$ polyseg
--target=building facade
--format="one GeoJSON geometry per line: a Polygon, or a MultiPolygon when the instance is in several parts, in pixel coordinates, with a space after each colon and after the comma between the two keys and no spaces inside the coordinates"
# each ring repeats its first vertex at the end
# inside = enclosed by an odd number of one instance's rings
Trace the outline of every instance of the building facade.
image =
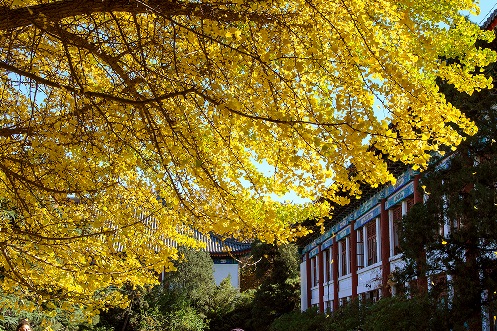
{"type": "Polygon", "coordinates": [[[223,240],[212,234],[205,236],[206,249],[209,253],[214,263],[214,277],[217,285],[221,284],[221,281],[229,277],[232,285],[235,288],[240,289],[240,258],[250,254],[251,244],[244,242],[240,242],[233,239],[229,239],[223,240]]]}
{"type": "MultiPolygon", "coordinates": [[[[213,273],[216,285],[218,285],[229,276],[231,284],[234,288],[240,289],[240,258],[250,255],[251,249],[251,243],[247,242],[241,242],[231,238],[223,239],[214,233],[204,234],[198,231],[192,230],[192,237],[196,240],[205,244],[205,248],[204,250],[208,252],[213,262],[213,273]]],[[[176,248],[178,244],[174,241],[169,241],[168,244],[176,248]]],[[[159,277],[160,280],[164,279],[164,271],[159,277]]]]}
{"type": "MultiPolygon", "coordinates": [[[[420,175],[410,169],[398,177],[396,184],[381,188],[374,192],[365,195],[364,199],[352,202],[346,213],[339,212],[325,233],[313,238],[312,242],[308,242],[301,246],[301,305],[302,311],[314,306],[322,312],[332,311],[354,299],[375,301],[382,297],[396,294],[401,289],[392,280],[392,273],[397,269],[401,269],[405,264],[399,248],[399,239],[396,221],[401,220],[414,204],[426,201],[427,196],[423,196],[418,189],[420,175]]],[[[424,291],[444,277],[449,280],[451,275],[443,273],[419,277],[413,285],[424,291]]],[[[491,309],[482,307],[482,330],[497,330],[496,313],[491,309]]],[[[448,237],[452,231],[462,226],[459,221],[450,219],[438,230],[441,236],[448,237]]],[[[497,26],[497,10],[494,10],[482,26],[483,29],[494,30],[497,26]]],[[[450,157],[435,166],[435,171],[446,168],[450,162],[450,157]]],[[[486,290],[482,294],[483,301],[491,293],[486,290]]]]}
{"type": "MultiPolygon", "coordinates": [[[[398,177],[395,185],[390,185],[377,190],[364,199],[353,202],[349,212],[334,220],[329,229],[302,248],[300,269],[301,277],[301,307],[303,311],[313,307],[323,313],[333,311],[355,299],[362,301],[376,301],[383,297],[394,295],[404,292],[406,287],[416,287],[417,291],[428,292],[430,288],[449,283],[453,275],[444,271],[428,272],[408,284],[396,284],[392,272],[405,267],[405,261],[399,245],[399,224],[415,203],[429,203],[429,195],[423,194],[419,187],[420,175],[410,169],[398,177]]],[[[490,297],[497,293],[487,288],[481,291],[481,303],[488,302],[479,306],[481,310],[480,321],[477,329],[489,331],[497,330],[497,322],[495,304],[488,304],[490,297]]],[[[460,219],[447,219],[437,230],[440,236],[449,240],[452,233],[457,234],[467,225],[460,219]]],[[[441,160],[434,168],[434,172],[450,170],[453,155],[441,160]]],[[[454,287],[444,285],[446,298],[450,301],[455,292],[454,287]]],[[[469,249],[460,251],[465,257],[463,261],[470,262],[469,249]]],[[[497,254],[492,245],[485,248],[492,250],[490,259],[496,259],[492,254],[497,254]]],[[[431,260],[424,249],[420,255],[424,259],[431,260]]],[[[477,270],[474,285],[480,284],[477,270]]],[[[465,192],[467,186],[459,192],[465,192]]]]}
{"type": "Polygon", "coordinates": [[[301,275],[301,309],[305,310],[311,307],[318,307],[321,312],[335,310],[341,305],[356,298],[369,299],[376,301],[382,296],[395,294],[396,288],[390,281],[391,272],[398,268],[403,267],[402,255],[399,249],[399,240],[396,221],[401,219],[414,204],[423,200],[417,188],[419,180],[419,174],[410,170],[399,176],[395,185],[390,185],[379,190],[369,198],[359,201],[355,210],[335,221],[333,226],[302,249],[302,259],[300,267],[301,275]]]}

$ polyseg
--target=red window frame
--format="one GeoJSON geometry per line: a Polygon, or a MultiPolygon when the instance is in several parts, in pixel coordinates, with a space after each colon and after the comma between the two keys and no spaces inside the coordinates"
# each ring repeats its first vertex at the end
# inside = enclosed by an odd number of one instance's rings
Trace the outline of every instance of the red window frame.
{"type": "Polygon", "coordinates": [[[367,225],[367,230],[366,228],[367,234],[367,250],[368,254],[367,259],[367,265],[369,266],[374,264],[378,262],[377,251],[377,235],[376,224],[375,220],[368,222],[367,225]]]}

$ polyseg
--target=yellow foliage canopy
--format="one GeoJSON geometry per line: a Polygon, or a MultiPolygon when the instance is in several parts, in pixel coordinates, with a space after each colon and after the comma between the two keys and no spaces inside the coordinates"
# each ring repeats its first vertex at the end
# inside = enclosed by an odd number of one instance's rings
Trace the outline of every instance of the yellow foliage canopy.
{"type": "Polygon", "coordinates": [[[471,0],[245,0],[221,1],[111,0],[0,0],[0,199],[2,210],[0,241],[3,287],[6,291],[20,286],[27,293],[98,305],[119,300],[96,290],[130,281],[139,285],[155,281],[154,271],[170,268],[176,253],[169,240],[185,245],[197,245],[184,229],[192,228],[240,238],[258,237],[268,241],[286,241],[307,232],[294,224],[329,211],[317,205],[297,206],[275,202],[270,197],[293,191],[304,198],[325,197],[331,201],[344,202],[338,191],[360,195],[359,184],[379,185],[394,180],[379,152],[394,160],[417,166],[426,165],[430,154],[442,145],[455,146],[461,141],[460,133],[473,134],[477,128],[441,96],[435,82],[438,77],[469,93],[492,85],[477,69],[495,60],[495,53],[474,47],[476,39],[489,40],[494,36],[459,15],[460,10],[478,10],[471,0]],[[274,171],[267,176],[255,163],[267,163],[274,171]],[[352,163],[356,171],[351,175],[347,169],[352,163]],[[457,64],[441,58],[458,59],[457,64]]]}

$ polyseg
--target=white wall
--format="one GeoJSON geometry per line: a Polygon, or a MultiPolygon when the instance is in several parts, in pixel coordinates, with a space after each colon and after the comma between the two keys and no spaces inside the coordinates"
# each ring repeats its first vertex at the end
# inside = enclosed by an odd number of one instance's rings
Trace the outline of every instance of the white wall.
{"type": "Polygon", "coordinates": [[[216,282],[216,286],[220,284],[222,280],[231,275],[231,282],[232,286],[236,288],[240,288],[239,279],[239,271],[238,264],[214,264],[214,277],[216,282]]]}
{"type": "Polygon", "coordinates": [[[301,310],[304,311],[308,308],[307,305],[307,280],[306,265],[306,261],[305,261],[300,264],[300,274],[301,294],[301,310]]]}

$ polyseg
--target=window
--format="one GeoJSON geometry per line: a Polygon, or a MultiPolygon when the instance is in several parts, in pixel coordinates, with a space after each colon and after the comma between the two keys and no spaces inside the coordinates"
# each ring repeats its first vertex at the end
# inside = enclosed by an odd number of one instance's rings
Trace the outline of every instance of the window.
{"type": "Polygon", "coordinates": [[[447,298],[448,296],[448,286],[447,277],[445,273],[438,273],[440,274],[432,275],[430,276],[430,280],[431,290],[440,301],[443,298],[447,298]]]}
{"type": "Polygon", "coordinates": [[[366,228],[367,236],[367,265],[369,266],[378,262],[377,255],[377,243],[376,222],[374,221],[370,221],[367,225],[367,230],[366,228]]]}
{"type": "Polygon", "coordinates": [[[461,227],[461,220],[459,219],[454,219],[451,224],[451,232],[457,232],[461,227]]]}
{"type": "Polygon", "coordinates": [[[390,290],[393,296],[394,295],[402,295],[407,293],[408,292],[407,289],[408,283],[402,282],[398,282],[393,284],[392,285],[390,290]]]}
{"type": "Polygon", "coordinates": [[[318,268],[317,263],[318,261],[316,257],[313,257],[311,260],[311,280],[312,278],[311,286],[314,287],[318,285],[318,268]]]}
{"type": "Polygon", "coordinates": [[[409,211],[412,207],[414,204],[414,198],[409,198],[408,200],[407,198],[406,205],[406,211],[409,211]]]}
{"type": "Polygon", "coordinates": [[[357,268],[360,269],[364,267],[364,252],[363,233],[363,228],[359,228],[357,231],[357,252],[356,250],[357,256],[357,268]]]}
{"type": "Polygon", "coordinates": [[[348,248],[349,246],[348,255],[348,268],[349,272],[352,272],[352,258],[356,258],[352,256],[352,246],[350,238],[349,239],[348,238],[349,242],[348,248]]]}
{"type": "Polygon", "coordinates": [[[396,255],[400,253],[401,252],[400,248],[399,239],[399,223],[401,222],[402,218],[402,207],[403,206],[399,205],[393,209],[393,241],[394,255],[396,255]]]}
{"type": "Polygon", "coordinates": [[[343,276],[347,274],[347,255],[346,240],[343,240],[339,242],[340,252],[339,250],[340,256],[340,276],[343,276]]]}
{"type": "Polygon", "coordinates": [[[325,304],[325,310],[326,312],[330,312],[333,311],[333,300],[328,300],[330,301],[326,301],[325,304]]]}
{"type": "Polygon", "coordinates": [[[439,224],[438,231],[438,235],[441,237],[445,237],[445,225],[443,224],[439,224]]]}
{"type": "Polygon", "coordinates": [[[328,277],[327,273],[327,269],[328,251],[327,250],[323,250],[322,253],[322,261],[319,262],[322,263],[324,268],[323,271],[324,275],[322,276],[324,277],[323,282],[327,282],[329,278],[328,277]]]}
{"type": "Polygon", "coordinates": [[[373,290],[361,293],[359,296],[361,303],[366,304],[364,303],[369,303],[378,301],[380,296],[379,295],[379,291],[380,290],[376,289],[374,290],[373,290]]]}
{"type": "Polygon", "coordinates": [[[326,257],[324,257],[325,265],[324,263],[326,277],[326,281],[330,282],[331,281],[333,280],[333,274],[332,272],[333,262],[332,247],[331,247],[324,252],[326,257]]]}
{"type": "Polygon", "coordinates": [[[366,296],[366,301],[373,302],[374,302],[378,301],[380,297],[378,288],[374,290],[366,292],[365,298],[366,296]]]}

